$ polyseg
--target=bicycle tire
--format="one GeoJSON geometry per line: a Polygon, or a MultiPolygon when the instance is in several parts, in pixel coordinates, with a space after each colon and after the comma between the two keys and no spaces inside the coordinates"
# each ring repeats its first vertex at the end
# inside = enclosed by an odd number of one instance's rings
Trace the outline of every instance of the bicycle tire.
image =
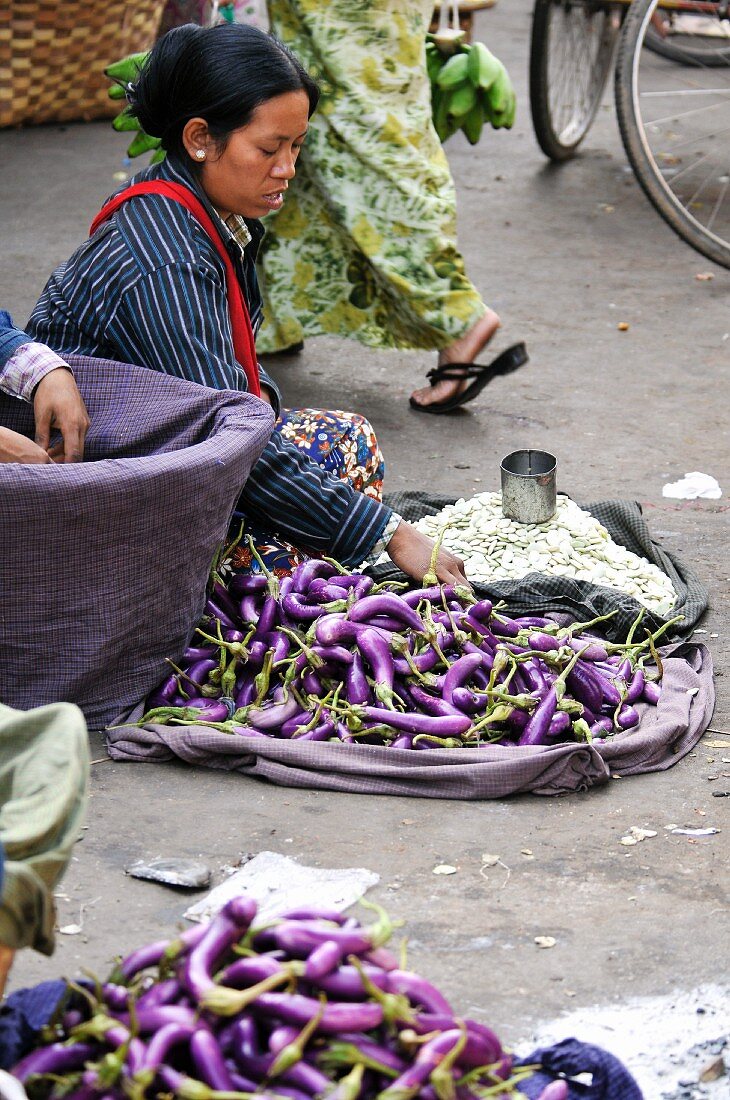
{"type": "Polygon", "coordinates": [[[685,65],[701,67],[726,67],[730,65],[730,39],[726,38],[704,47],[693,46],[690,36],[677,35],[678,41],[673,38],[663,38],[661,34],[651,27],[647,29],[645,43],[648,48],[659,55],[685,65]]]}
{"type": "MultiPolygon", "coordinates": [[[[652,148],[648,130],[656,142],[665,140],[654,135],[658,123],[644,120],[641,104],[652,102],[642,97],[640,83],[642,49],[653,12],[660,0],[633,0],[622,29],[615,74],[615,102],[620,132],[626,153],[638,181],[649,200],[663,219],[681,238],[698,252],[722,266],[730,268],[730,224],[725,197],[730,205],[730,152],[727,161],[717,159],[725,168],[720,169],[721,175],[711,178],[717,185],[720,198],[693,202],[698,192],[687,200],[671,188],[673,168],[667,168],[667,154],[662,152],[663,166],[659,163],[652,148]],[[707,227],[693,211],[712,204],[717,211],[722,203],[720,231],[715,231],[713,222],[707,227]]],[[[685,176],[683,187],[695,186],[686,173],[710,157],[704,153],[692,164],[685,164],[675,172],[676,177],[685,176]]],[[[668,128],[681,118],[679,109],[660,119],[668,128]]],[[[716,137],[712,133],[703,135],[701,153],[716,137]]],[[[687,160],[691,155],[685,140],[677,146],[687,160]]],[[[677,65],[663,71],[675,74],[675,80],[681,71],[677,65]]],[[[648,91],[647,96],[666,96],[672,93],[648,91]]],[[[686,114],[697,118],[703,108],[696,108],[686,114]]],[[[720,108],[726,102],[724,85],[720,100],[720,108]]],[[[727,140],[720,131],[722,154],[727,140]]],[[[671,136],[667,129],[666,145],[669,149],[671,136]]],[[[730,70],[728,70],[728,96],[730,96],[730,70]]],[[[677,157],[677,164],[683,163],[682,157],[677,157]]],[[[694,87],[690,94],[698,95],[694,87]]]]}
{"type": "Polygon", "coordinates": [[[535,0],[530,41],[529,94],[533,127],[538,144],[547,157],[556,162],[568,160],[574,156],[593,122],[609,77],[620,25],[620,9],[609,3],[590,0],[535,0]],[[551,60],[553,43],[569,40],[571,33],[575,34],[583,47],[591,37],[595,48],[595,64],[585,51],[571,59],[576,62],[575,66],[562,66],[560,74],[553,74],[551,60]],[[576,105],[556,103],[556,95],[560,94],[556,82],[556,75],[566,82],[566,97],[581,93],[579,65],[587,59],[591,81],[585,92],[585,101],[576,105]],[[557,116],[566,109],[568,113],[567,122],[557,116]]]}

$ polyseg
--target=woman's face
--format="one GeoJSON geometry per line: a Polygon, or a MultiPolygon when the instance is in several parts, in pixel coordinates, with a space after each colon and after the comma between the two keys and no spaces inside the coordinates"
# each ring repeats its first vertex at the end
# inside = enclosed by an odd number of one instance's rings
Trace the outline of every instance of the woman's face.
{"type": "Polygon", "coordinates": [[[202,186],[212,204],[223,217],[233,213],[253,218],[260,218],[281,207],[288,184],[295,174],[295,164],[308,127],[309,98],[303,90],[281,94],[257,107],[249,123],[231,133],[224,150],[220,154],[212,143],[207,146],[201,174],[202,186]]]}

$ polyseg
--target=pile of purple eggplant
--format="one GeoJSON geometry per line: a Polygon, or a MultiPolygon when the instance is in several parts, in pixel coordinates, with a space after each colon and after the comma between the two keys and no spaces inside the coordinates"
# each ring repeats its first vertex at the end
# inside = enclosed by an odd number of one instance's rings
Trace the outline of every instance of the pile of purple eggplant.
{"type": "Polygon", "coordinates": [[[638,639],[642,610],[622,644],[607,642],[591,631],[611,615],[563,628],[542,615],[511,618],[464,587],[434,584],[403,592],[394,584],[376,585],[370,576],[348,572],[330,559],[310,559],[281,579],[267,572],[235,575],[227,584],[215,578],[197,638],[167,680],[149,698],[141,723],[205,724],[238,735],[377,745],[411,749],[478,747],[485,744],[537,746],[572,740],[599,740],[637,725],[641,718],[636,703],[657,704],[663,667],[655,644],[677,619],[638,639]]]}
{"type": "MultiPolygon", "coordinates": [[[[41,1044],[11,1071],[25,1085],[31,1100],[143,1100],[160,1097],[199,1100],[472,1100],[514,1096],[519,1085],[539,1067],[516,1065],[491,1029],[473,1020],[457,1018],[445,997],[428,981],[404,968],[385,945],[393,927],[383,910],[369,927],[329,909],[301,909],[257,926],[255,901],[237,896],[209,923],[190,928],[173,941],[158,941],[135,951],[120,962],[108,983],[71,984],[41,1044]]],[[[568,1095],[567,1083],[560,1081],[547,1086],[543,1099],[560,1100],[568,1095]]]]}

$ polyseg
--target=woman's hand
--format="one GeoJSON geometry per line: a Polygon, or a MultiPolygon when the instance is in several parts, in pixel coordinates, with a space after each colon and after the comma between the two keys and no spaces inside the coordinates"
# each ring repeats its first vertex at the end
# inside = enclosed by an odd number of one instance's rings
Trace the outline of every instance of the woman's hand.
{"type": "MultiPolygon", "coordinates": [[[[420,583],[429,570],[434,541],[406,522],[400,522],[387,547],[387,552],[392,561],[405,573],[420,583]]],[[[442,548],[437,556],[435,572],[439,582],[443,584],[458,584],[471,586],[466,576],[464,563],[459,557],[442,548]]]]}
{"type": "Polygon", "coordinates": [[[35,439],[38,446],[49,453],[52,460],[58,462],[79,462],[83,460],[84,442],[90,423],[86,408],[72,373],[67,368],[58,368],[48,372],[41,380],[35,390],[33,401],[35,420],[35,439]],[[49,449],[50,435],[53,427],[61,431],[62,441],[49,449]]]}
{"type": "Polygon", "coordinates": [[[50,463],[51,459],[44,449],[23,435],[4,427],[0,427],[0,463],[31,463],[35,464],[50,463]]]}

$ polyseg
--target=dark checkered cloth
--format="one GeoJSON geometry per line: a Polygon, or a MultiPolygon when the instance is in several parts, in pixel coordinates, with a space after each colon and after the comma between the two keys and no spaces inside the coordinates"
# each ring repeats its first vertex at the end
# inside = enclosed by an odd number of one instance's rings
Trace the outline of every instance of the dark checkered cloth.
{"type": "MultiPolygon", "coordinates": [[[[533,573],[524,578],[474,585],[480,596],[505,601],[510,614],[566,613],[572,620],[585,621],[612,611],[618,613],[599,628],[612,641],[622,641],[641,607],[635,599],[614,589],[564,577],[533,573]]],[[[605,500],[580,505],[606,527],[613,540],[659,567],[670,578],[677,593],[677,600],[672,615],[684,615],[683,621],[673,628],[668,637],[685,638],[691,634],[708,605],[708,593],[701,581],[681,559],[665,549],[653,539],[638,502],[623,500],[605,500]]],[[[438,512],[446,505],[454,502],[455,498],[408,491],[386,495],[385,502],[405,519],[412,522],[438,512]]],[[[391,563],[370,570],[379,579],[408,580],[391,563]]],[[[665,620],[648,613],[644,621],[655,629],[665,620]]]]}
{"type": "MultiPolygon", "coordinates": [[[[164,658],[181,654],[202,612],[206,585],[214,554],[225,537],[231,512],[251,469],[272,434],[273,411],[243,392],[216,391],[158,372],[108,361],[72,357],[74,372],[91,417],[83,464],[46,465],[0,464],[0,576],[3,646],[0,656],[0,700],[22,711],[61,699],[79,704],[91,728],[108,725],[122,709],[143,699],[170,669],[164,658]]],[[[0,424],[33,436],[32,407],[0,393],[0,424]]]]}

